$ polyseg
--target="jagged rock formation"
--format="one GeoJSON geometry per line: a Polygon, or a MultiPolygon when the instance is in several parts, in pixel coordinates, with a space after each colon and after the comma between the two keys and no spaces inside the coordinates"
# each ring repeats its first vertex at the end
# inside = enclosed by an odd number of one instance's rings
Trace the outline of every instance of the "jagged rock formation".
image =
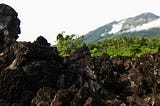
{"type": "Polygon", "coordinates": [[[20,26],[20,21],[17,17],[18,15],[16,11],[12,8],[9,6],[4,4],[0,4],[0,31],[1,39],[7,40],[11,39],[15,39],[15,41],[18,37],[18,34],[20,34],[20,29],[19,24],[20,26]]]}
{"type": "Polygon", "coordinates": [[[20,22],[17,17],[17,13],[10,7],[4,4],[0,4],[0,72],[0,106],[159,106],[160,104],[160,50],[154,54],[146,54],[140,57],[141,58],[123,57],[119,56],[111,58],[109,55],[105,54],[99,57],[91,57],[90,53],[87,47],[85,46],[82,48],[78,49],[68,57],[63,57],[59,56],[58,51],[54,48],[50,46],[46,39],[41,36],[33,43],[27,42],[18,42],[16,41],[18,34],[20,30],[19,26],[20,22]],[[9,32],[6,35],[5,31],[9,32]],[[7,20],[11,19],[12,21],[7,20]]]}

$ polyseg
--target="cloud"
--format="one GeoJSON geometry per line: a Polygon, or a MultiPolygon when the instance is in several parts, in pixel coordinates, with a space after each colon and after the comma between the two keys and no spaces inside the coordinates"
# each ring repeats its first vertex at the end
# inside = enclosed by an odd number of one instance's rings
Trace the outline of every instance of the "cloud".
{"type": "Polygon", "coordinates": [[[144,24],[140,26],[135,27],[125,32],[131,32],[136,31],[147,30],[153,28],[160,27],[160,19],[157,19],[157,20],[144,24]]]}
{"type": "Polygon", "coordinates": [[[111,34],[114,34],[120,31],[122,28],[124,21],[122,21],[118,23],[113,25],[111,31],[107,33],[111,34]]]}

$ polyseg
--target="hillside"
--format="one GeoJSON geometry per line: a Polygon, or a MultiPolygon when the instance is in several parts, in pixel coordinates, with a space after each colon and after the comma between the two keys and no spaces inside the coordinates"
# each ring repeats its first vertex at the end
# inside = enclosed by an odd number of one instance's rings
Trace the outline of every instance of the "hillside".
{"type": "Polygon", "coordinates": [[[91,31],[84,36],[84,42],[89,43],[91,43],[103,40],[104,39],[116,38],[125,37],[156,37],[160,37],[160,17],[151,13],[147,12],[149,13],[143,13],[134,17],[130,17],[125,19],[123,19],[119,21],[114,21],[98,28],[92,31],[91,31]]]}

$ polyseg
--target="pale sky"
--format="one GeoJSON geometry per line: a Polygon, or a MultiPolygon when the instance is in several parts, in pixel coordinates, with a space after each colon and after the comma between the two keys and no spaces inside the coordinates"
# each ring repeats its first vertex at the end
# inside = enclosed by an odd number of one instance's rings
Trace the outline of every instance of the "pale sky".
{"type": "Polygon", "coordinates": [[[18,40],[21,41],[32,41],[36,40],[37,37],[41,35],[45,37],[50,43],[55,44],[57,34],[65,30],[66,34],[77,34],[82,35],[88,33],[88,32],[108,23],[114,21],[138,15],[145,12],[151,12],[155,14],[160,16],[160,0],[0,0],[0,3],[4,3],[9,5],[15,9],[18,13],[18,16],[21,21],[21,33],[18,40]]]}

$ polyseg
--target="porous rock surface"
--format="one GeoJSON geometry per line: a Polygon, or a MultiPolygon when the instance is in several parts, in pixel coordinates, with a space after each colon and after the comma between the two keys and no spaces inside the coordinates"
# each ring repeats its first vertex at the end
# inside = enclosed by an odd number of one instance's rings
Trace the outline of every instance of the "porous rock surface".
{"type": "Polygon", "coordinates": [[[45,38],[40,35],[34,43],[28,42],[17,42],[18,35],[20,32],[18,15],[14,9],[9,6],[4,4],[0,4],[0,106],[160,106],[160,50],[153,54],[146,54],[138,58],[127,57],[117,56],[112,58],[108,55],[104,54],[98,57],[91,57],[90,53],[87,47],[85,46],[77,50],[69,56],[65,57],[61,57],[58,52],[56,48],[51,47],[45,38]]]}

